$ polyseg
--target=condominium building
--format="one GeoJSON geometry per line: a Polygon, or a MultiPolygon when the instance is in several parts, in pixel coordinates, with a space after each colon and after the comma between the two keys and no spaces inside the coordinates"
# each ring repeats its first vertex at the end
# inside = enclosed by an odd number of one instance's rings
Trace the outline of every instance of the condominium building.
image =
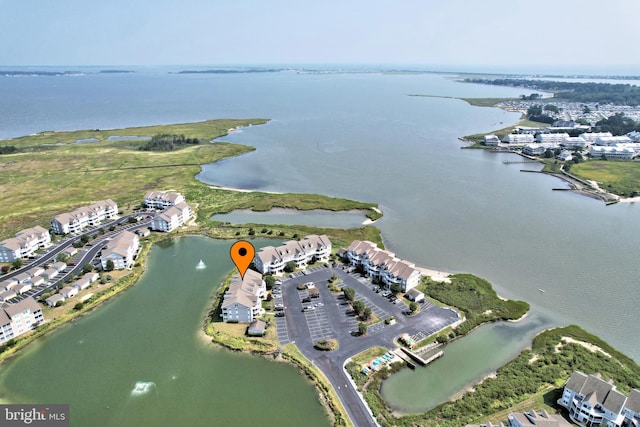
{"type": "Polygon", "coordinates": [[[102,250],[101,261],[102,269],[107,270],[109,261],[113,262],[114,269],[122,269],[131,268],[135,257],[139,248],[139,237],[134,233],[127,231],[122,231],[107,244],[107,248],[102,250]]]}
{"type": "Polygon", "coordinates": [[[499,137],[493,134],[488,135],[484,136],[484,145],[487,146],[498,146],[500,142],[499,137]]]}
{"type": "Polygon", "coordinates": [[[620,144],[626,144],[633,143],[632,139],[627,136],[601,136],[596,138],[595,144],[599,146],[614,146],[620,144]]]}
{"type": "Polygon", "coordinates": [[[247,270],[242,278],[238,275],[234,276],[228,290],[225,293],[221,308],[223,321],[227,322],[231,321],[236,322],[252,322],[265,313],[262,307],[262,300],[266,295],[266,285],[260,273],[252,270],[247,270]]]}
{"type": "Polygon", "coordinates": [[[354,240],[346,251],[346,256],[350,264],[361,267],[367,276],[377,279],[389,287],[395,284],[401,284],[402,292],[406,292],[419,284],[421,274],[419,270],[415,268],[415,264],[408,261],[399,259],[392,252],[378,248],[375,243],[368,241],[364,241],[354,240]]]}
{"type": "Polygon", "coordinates": [[[603,156],[607,158],[616,159],[626,159],[628,160],[634,158],[635,152],[633,148],[626,147],[622,145],[610,146],[598,146],[594,145],[590,147],[589,152],[590,156],[594,158],[599,158],[603,156]]]}
{"type": "Polygon", "coordinates": [[[185,198],[182,194],[175,192],[153,191],[147,192],[144,197],[144,205],[149,208],[158,209],[165,209],[185,202],[185,198]]]}
{"type": "Polygon", "coordinates": [[[611,381],[604,381],[600,375],[588,375],[575,370],[564,386],[562,397],[556,402],[568,410],[570,419],[580,425],[633,426],[640,425],[640,391],[634,388],[628,396],[618,391],[611,381]]]}
{"type": "Polygon", "coordinates": [[[189,206],[185,202],[181,202],[173,206],[167,208],[162,212],[154,217],[151,222],[151,229],[156,231],[169,232],[182,225],[188,221],[192,216],[192,212],[189,206]]]}
{"type": "Polygon", "coordinates": [[[578,136],[582,138],[585,140],[589,143],[595,143],[597,138],[602,137],[610,137],[613,135],[609,132],[590,132],[586,133],[583,133],[578,136]]]}
{"type": "Polygon", "coordinates": [[[0,242],[0,262],[12,262],[16,260],[28,257],[32,255],[40,248],[45,248],[51,245],[51,238],[49,231],[39,226],[26,229],[16,233],[16,237],[4,240],[0,242]]]}
{"type": "Polygon", "coordinates": [[[535,139],[533,134],[509,134],[504,137],[502,141],[509,144],[520,145],[533,143],[535,139]]]}
{"type": "Polygon", "coordinates": [[[325,235],[308,235],[300,241],[292,240],[288,241],[277,247],[270,246],[264,247],[255,254],[253,262],[256,269],[262,273],[279,274],[283,272],[286,265],[290,262],[295,263],[295,268],[301,268],[313,261],[320,261],[328,259],[332,247],[329,238],[325,235]]]}
{"type": "Polygon", "coordinates": [[[559,144],[569,137],[569,134],[565,133],[541,133],[536,136],[536,141],[542,143],[554,143],[559,144]]]}
{"type": "Polygon", "coordinates": [[[118,214],[118,206],[111,198],[86,206],[81,207],[73,211],[57,215],[51,222],[52,229],[54,233],[59,234],[77,233],[91,226],[97,226],[105,220],[113,218],[118,214]]]}
{"type": "Polygon", "coordinates": [[[587,141],[584,138],[580,137],[567,137],[567,138],[559,144],[563,147],[572,148],[583,148],[587,145],[587,141]]]}
{"type": "Polygon", "coordinates": [[[3,306],[0,310],[0,343],[3,343],[24,333],[34,328],[39,324],[44,323],[44,317],[41,309],[37,302],[32,297],[28,297],[15,304],[3,306]]]}

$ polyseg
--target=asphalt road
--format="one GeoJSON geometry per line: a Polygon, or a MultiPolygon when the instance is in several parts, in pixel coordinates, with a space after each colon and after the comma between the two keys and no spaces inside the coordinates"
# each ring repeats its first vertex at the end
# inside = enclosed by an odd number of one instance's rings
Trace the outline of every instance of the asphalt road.
{"type": "Polygon", "coordinates": [[[372,291],[370,282],[356,275],[352,275],[339,268],[314,267],[306,274],[298,273],[292,278],[283,279],[281,300],[285,307],[285,318],[276,318],[280,343],[294,342],[303,354],[326,375],[337,393],[354,425],[359,426],[377,426],[376,422],[358,393],[345,370],[344,366],[348,358],[368,348],[375,346],[394,348],[394,338],[405,332],[417,337],[429,335],[457,321],[459,316],[453,311],[425,303],[417,316],[408,317],[401,313],[407,308],[403,303],[393,304],[386,298],[372,291]],[[345,285],[356,289],[356,299],[362,301],[382,319],[393,316],[397,319],[396,325],[386,325],[382,322],[371,326],[367,336],[356,336],[358,322],[343,296],[332,295],[327,286],[328,280],[334,273],[339,277],[345,285]],[[297,284],[313,281],[320,293],[320,298],[307,303],[301,302],[308,295],[307,291],[297,291],[297,284]],[[314,343],[320,338],[333,338],[339,342],[339,347],[336,351],[326,352],[315,350],[314,343]],[[322,302],[322,306],[315,306],[311,310],[303,311],[304,306],[314,305],[318,302],[322,302]]]}
{"type": "Polygon", "coordinates": [[[37,254],[36,258],[31,260],[19,269],[0,276],[0,280],[5,280],[35,267],[55,262],[58,255],[73,244],[83,234],[91,235],[97,233],[100,228],[107,230],[112,226],[117,226],[113,231],[108,231],[92,240],[69,260],[67,268],[53,281],[32,289],[8,301],[9,304],[16,303],[27,297],[32,297],[37,300],[45,293],[66,286],[65,279],[72,277],[80,272],[85,264],[92,264],[98,253],[105,245],[106,241],[125,230],[133,231],[148,227],[151,222],[151,218],[135,223],[128,223],[129,217],[142,215],[152,217],[157,213],[149,211],[141,211],[128,214],[95,227],[86,229],[76,235],[70,235],[66,236],[44,251],[37,254]]]}

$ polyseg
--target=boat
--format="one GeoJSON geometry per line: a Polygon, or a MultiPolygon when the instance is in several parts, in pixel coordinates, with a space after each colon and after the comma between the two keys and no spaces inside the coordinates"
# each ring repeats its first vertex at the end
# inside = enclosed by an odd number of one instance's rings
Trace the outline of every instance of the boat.
{"type": "Polygon", "coordinates": [[[538,291],[542,293],[545,293],[545,290],[541,288],[538,288],[538,291]]]}

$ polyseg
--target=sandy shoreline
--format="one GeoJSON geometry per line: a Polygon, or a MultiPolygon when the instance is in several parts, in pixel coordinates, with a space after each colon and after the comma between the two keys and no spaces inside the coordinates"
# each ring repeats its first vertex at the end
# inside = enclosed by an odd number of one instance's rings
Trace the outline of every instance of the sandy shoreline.
{"type": "Polygon", "coordinates": [[[448,276],[449,276],[453,273],[444,272],[425,268],[424,267],[416,266],[415,268],[420,271],[424,274],[431,277],[431,279],[435,281],[442,282],[451,283],[451,281],[448,276]]]}

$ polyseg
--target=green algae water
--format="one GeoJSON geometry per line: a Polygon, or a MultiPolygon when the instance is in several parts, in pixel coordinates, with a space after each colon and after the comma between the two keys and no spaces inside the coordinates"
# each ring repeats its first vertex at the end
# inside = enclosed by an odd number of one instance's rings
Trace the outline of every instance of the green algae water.
{"type": "MultiPolygon", "coordinates": [[[[228,254],[230,242],[199,237],[187,237],[158,244],[151,250],[146,271],[139,283],[83,318],[60,329],[30,346],[17,357],[0,366],[0,399],[18,403],[70,403],[72,426],[249,426],[253,425],[306,426],[328,426],[329,422],[313,387],[293,366],[269,361],[258,357],[230,352],[207,342],[200,333],[203,318],[210,305],[213,293],[225,276],[233,267],[228,254]],[[198,266],[201,259],[206,267],[198,266]]],[[[266,245],[268,240],[253,242],[258,247],[266,245]]]]}

